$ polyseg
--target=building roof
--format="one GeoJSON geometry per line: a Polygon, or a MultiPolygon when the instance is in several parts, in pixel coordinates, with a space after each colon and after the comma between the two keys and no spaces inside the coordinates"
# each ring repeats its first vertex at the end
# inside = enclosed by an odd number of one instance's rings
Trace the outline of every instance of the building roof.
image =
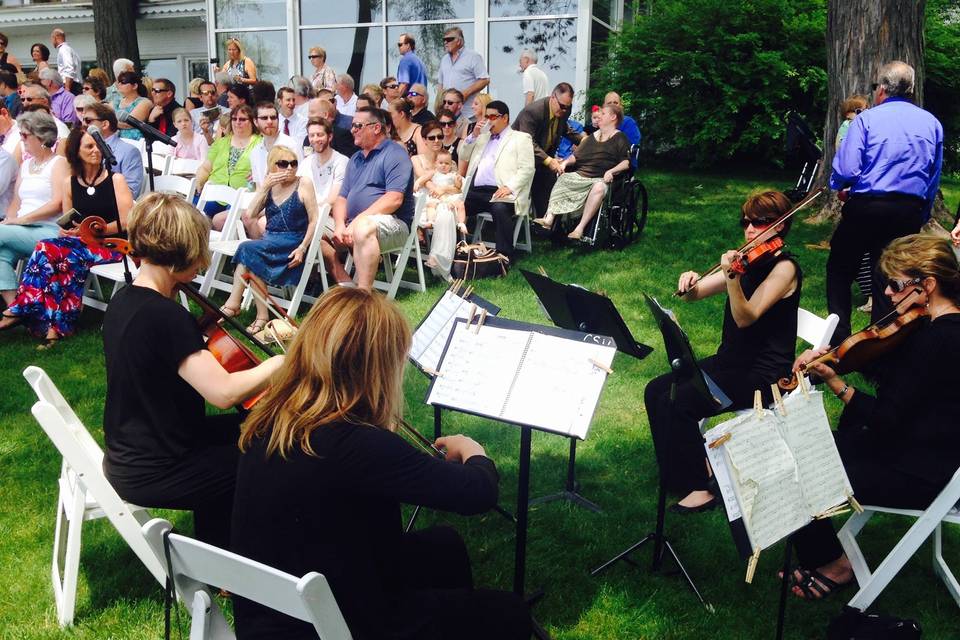
{"type": "MultiPolygon", "coordinates": [[[[92,3],[88,1],[77,2],[32,4],[19,6],[0,6],[0,25],[21,26],[34,26],[38,23],[63,24],[92,22],[93,18],[92,3]]],[[[206,13],[206,2],[202,0],[140,0],[138,18],[190,17],[191,16],[204,17],[206,13]]]]}

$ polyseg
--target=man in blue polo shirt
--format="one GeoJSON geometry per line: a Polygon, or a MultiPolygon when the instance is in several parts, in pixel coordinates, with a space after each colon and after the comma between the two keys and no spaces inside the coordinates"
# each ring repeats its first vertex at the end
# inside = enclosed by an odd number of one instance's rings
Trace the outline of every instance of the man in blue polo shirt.
{"type": "Polygon", "coordinates": [[[428,85],[427,71],[423,62],[415,53],[416,43],[414,37],[407,33],[403,33],[399,36],[397,44],[401,57],[398,68],[396,81],[400,84],[399,91],[399,96],[406,96],[408,91],[416,84],[428,85]]]}
{"type": "Polygon", "coordinates": [[[350,158],[338,198],[333,205],[331,213],[334,223],[332,236],[323,238],[321,249],[326,266],[339,284],[353,284],[338,254],[351,250],[356,268],[356,286],[368,290],[372,290],[381,253],[401,247],[409,234],[414,214],[413,186],[413,167],[406,150],[388,137],[386,126],[386,112],[377,108],[361,107],[353,116],[352,129],[355,145],[360,149],[350,158]]]}

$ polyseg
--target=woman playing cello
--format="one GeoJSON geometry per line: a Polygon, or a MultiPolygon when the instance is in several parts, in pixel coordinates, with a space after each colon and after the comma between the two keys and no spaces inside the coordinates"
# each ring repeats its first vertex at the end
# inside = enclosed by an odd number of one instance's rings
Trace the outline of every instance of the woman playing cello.
{"type": "Polygon", "coordinates": [[[206,348],[197,320],[171,298],[179,284],[188,283],[209,264],[208,219],[175,194],[151,193],[134,206],[128,226],[129,243],[142,265],[132,285],[123,288],[113,297],[105,314],[103,330],[107,379],[104,431],[106,446],[104,469],[108,478],[123,499],[145,507],[193,510],[197,538],[224,548],[229,544],[229,527],[238,456],[239,413],[206,417],[204,401],[223,409],[231,407],[265,387],[267,380],[283,361],[279,355],[248,370],[228,373],[206,348]]]}
{"type": "MultiPolygon", "coordinates": [[[[789,370],[795,351],[798,309],[802,283],[802,272],[793,258],[781,252],[753,264],[742,275],[737,269],[738,251],[726,251],[720,259],[721,270],[703,278],[691,270],[680,275],[678,289],[684,300],[692,301],[723,293],[727,294],[721,343],[716,354],[699,362],[700,366],[734,402],[728,411],[752,406],[755,389],[759,389],[769,396],[770,385],[789,370]]],[[[711,482],[698,423],[701,419],[718,413],[718,407],[698,394],[690,384],[680,384],[671,410],[670,390],[672,375],[663,375],[651,381],[645,389],[645,402],[661,474],[668,489],[684,496],[671,510],[680,513],[692,513],[716,507],[718,500],[716,493],[710,489],[711,482]]],[[[792,208],[789,199],[780,192],[768,191],[753,195],[742,205],[740,221],[745,239],[750,243],[762,233],[772,239],[782,238],[789,230],[790,218],[770,231],[771,225],[792,208]]]]}
{"type": "MultiPolygon", "coordinates": [[[[960,466],[960,440],[955,422],[960,411],[960,397],[951,389],[960,355],[960,267],[948,241],[929,235],[916,234],[897,239],[886,246],[877,267],[888,280],[884,293],[895,306],[909,296],[917,297],[915,304],[926,307],[927,316],[915,321],[922,324],[884,359],[875,396],[844,382],[829,365],[810,362],[824,353],[824,349],[806,351],[797,359],[796,368],[804,367],[816,374],[845,405],[835,438],[855,495],[859,502],[908,509],[926,509],[960,466]]],[[[816,520],[793,535],[800,563],[789,578],[794,594],[811,600],[826,597],[853,580],[852,568],[828,520],[816,520]]]]}

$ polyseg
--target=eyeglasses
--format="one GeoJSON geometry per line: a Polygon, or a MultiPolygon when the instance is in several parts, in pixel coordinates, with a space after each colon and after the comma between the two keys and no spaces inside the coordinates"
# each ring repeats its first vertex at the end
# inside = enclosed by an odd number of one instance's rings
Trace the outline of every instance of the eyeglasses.
{"type": "Polygon", "coordinates": [[[496,112],[485,112],[484,117],[488,120],[494,120],[499,118],[503,116],[504,115],[496,112]]]}
{"type": "Polygon", "coordinates": [[[308,55],[308,59],[318,59],[324,57],[316,54],[310,54],[312,55],[308,55]]]}
{"type": "Polygon", "coordinates": [[[297,168],[298,164],[298,160],[278,160],[275,162],[275,166],[282,169],[297,168]]]}
{"type": "Polygon", "coordinates": [[[274,121],[278,120],[278,115],[258,115],[256,120],[274,121]]]}
{"type": "Polygon", "coordinates": [[[397,44],[398,48],[402,47],[408,44],[407,42],[398,42],[397,44]]]}
{"type": "Polygon", "coordinates": [[[740,226],[745,229],[751,225],[755,228],[764,228],[768,227],[778,220],[776,217],[772,217],[752,219],[744,217],[742,217],[740,221],[740,226]]]}
{"type": "Polygon", "coordinates": [[[430,141],[442,141],[444,136],[440,135],[429,135],[425,137],[427,138],[426,139],[430,141]]]}
{"type": "Polygon", "coordinates": [[[442,104],[449,105],[453,105],[462,104],[462,102],[458,100],[448,100],[444,99],[442,104]]]}
{"type": "Polygon", "coordinates": [[[444,43],[449,43],[454,41],[457,40],[457,37],[451,36],[447,36],[443,38],[444,43]]]}
{"type": "Polygon", "coordinates": [[[364,123],[354,122],[351,125],[351,130],[356,131],[361,130],[363,127],[372,125],[379,124],[378,122],[368,122],[364,123]]]}
{"type": "Polygon", "coordinates": [[[871,83],[870,88],[871,93],[876,91],[880,86],[880,84],[878,83],[871,83]]]}
{"type": "Polygon", "coordinates": [[[22,102],[29,103],[31,103],[39,99],[31,96],[23,96],[22,98],[22,102]]]}
{"type": "Polygon", "coordinates": [[[240,117],[231,117],[231,122],[250,122],[250,118],[240,117]]]}
{"type": "Polygon", "coordinates": [[[408,97],[422,97],[424,94],[414,91],[410,91],[405,95],[408,97]]]}
{"type": "Polygon", "coordinates": [[[921,283],[923,279],[922,277],[916,277],[906,280],[892,279],[888,279],[887,284],[892,291],[896,293],[900,293],[910,287],[921,283]]]}
{"type": "Polygon", "coordinates": [[[440,126],[444,128],[451,127],[455,126],[456,123],[453,121],[439,121],[440,126]]]}
{"type": "Polygon", "coordinates": [[[137,83],[134,81],[129,81],[131,80],[126,81],[118,79],[117,82],[119,84],[125,84],[132,85],[137,83]]]}
{"type": "Polygon", "coordinates": [[[569,111],[572,107],[572,102],[567,104],[562,103],[556,95],[552,96],[556,101],[558,105],[559,110],[564,112],[569,111]]]}
{"type": "Polygon", "coordinates": [[[91,86],[86,85],[82,87],[83,92],[84,91],[91,91],[93,90],[91,86]]]}
{"type": "Polygon", "coordinates": [[[84,117],[83,120],[82,118],[84,124],[88,126],[95,122],[101,122],[104,120],[97,118],[84,117]]]}
{"type": "Polygon", "coordinates": [[[393,83],[385,85],[385,88],[388,89],[394,90],[398,89],[400,85],[397,83],[393,83]]]}
{"type": "Polygon", "coordinates": [[[167,88],[159,88],[155,87],[153,88],[152,89],[152,93],[156,94],[166,92],[171,90],[167,88]]]}
{"type": "Polygon", "coordinates": [[[208,90],[204,91],[200,91],[200,95],[216,95],[216,94],[215,90],[208,90]]]}

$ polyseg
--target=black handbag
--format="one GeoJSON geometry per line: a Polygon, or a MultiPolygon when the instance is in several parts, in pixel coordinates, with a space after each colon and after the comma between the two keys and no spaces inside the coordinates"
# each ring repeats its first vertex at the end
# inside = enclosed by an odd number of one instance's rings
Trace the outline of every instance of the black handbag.
{"type": "Polygon", "coordinates": [[[451,274],[454,279],[472,280],[476,279],[505,276],[509,268],[509,259],[496,251],[487,247],[483,243],[471,244],[461,241],[457,244],[451,269],[451,274]]]}
{"type": "Polygon", "coordinates": [[[879,614],[867,614],[855,608],[845,606],[841,614],[830,622],[827,631],[827,640],[916,640],[920,638],[922,633],[919,623],[913,620],[898,618],[894,616],[879,614]]]}

